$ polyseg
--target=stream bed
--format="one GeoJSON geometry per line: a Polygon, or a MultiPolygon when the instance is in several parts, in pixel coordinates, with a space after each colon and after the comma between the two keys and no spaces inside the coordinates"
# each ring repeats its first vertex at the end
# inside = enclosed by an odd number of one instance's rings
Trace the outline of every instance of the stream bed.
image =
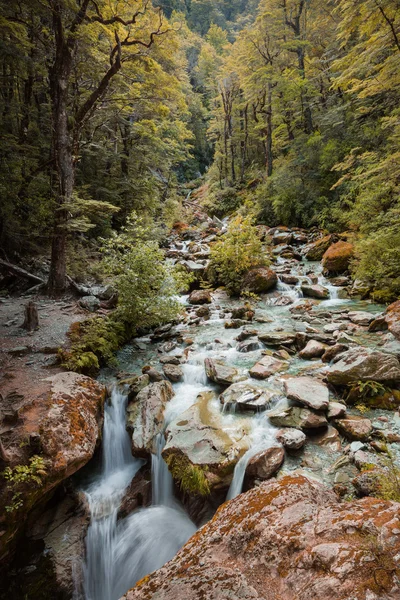
{"type": "MultiPolygon", "coordinates": [[[[211,426],[234,443],[237,458],[230,484],[225,489],[225,499],[231,499],[241,493],[245,484],[246,468],[253,457],[276,445],[277,428],[270,423],[269,412],[289,405],[284,393],[283,382],[288,376],[323,374],[327,367],[319,359],[303,360],[295,352],[288,354],[286,370],[257,381],[249,376],[249,370],[265,353],[269,345],[257,342],[258,336],[270,332],[282,334],[312,333],[324,335],[324,326],[345,319],[348,311],[367,311],[372,314],[379,313],[385,308],[367,301],[348,299],[345,289],[333,285],[323,276],[320,262],[296,261],[279,257],[276,266],[277,274],[286,273],[298,279],[295,285],[287,285],[280,279],[275,290],[252,302],[255,313],[252,321],[237,328],[227,328],[232,310],[243,305],[243,301],[229,299],[223,291],[217,289],[205,317],[198,318],[195,311],[200,307],[189,305],[188,295],[181,298],[188,311],[187,316],[156,340],[150,335],[135,340],[118,353],[118,366],[122,379],[142,374],[143,365],[147,365],[161,372],[160,356],[178,357],[182,373],[181,381],[173,384],[174,396],[166,405],[162,430],[155,439],[151,463],[152,503],[119,520],[118,513],[126,490],[146,461],[132,456],[130,436],[126,428],[127,389],[116,383],[115,372],[104,371],[101,380],[114,385],[111,398],[105,410],[101,469],[83,489],[89,505],[91,519],[86,539],[86,556],[83,568],[83,599],[88,600],[117,600],[139,580],[171,559],[206,519],[194,524],[177,495],[177,489],[162,455],[165,442],[164,432],[202,398],[202,414],[207,426],[211,426]],[[220,360],[237,370],[241,383],[267,391],[272,399],[265,412],[240,412],[221,404],[219,396],[223,388],[206,377],[205,359],[220,360]],[[301,287],[315,283],[329,290],[329,299],[315,301],[311,311],[300,310],[305,301],[301,287]],[[245,352],[236,339],[243,330],[253,330],[254,344],[245,352]]],[[[301,470],[331,486],[348,483],[358,472],[353,465],[346,464],[344,469],[335,468],[335,464],[343,455],[342,440],[318,435],[308,437],[303,453],[287,453],[280,474],[301,470]]],[[[382,334],[368,333],[365,327],[348,327],[352,344],[376,348],[382,345],[382,334]]],[[[373,419],[388,413],[374,410],[373,419]]],[[[180,250],[185,255],[188,251],[186,245],[180,250]]]]}

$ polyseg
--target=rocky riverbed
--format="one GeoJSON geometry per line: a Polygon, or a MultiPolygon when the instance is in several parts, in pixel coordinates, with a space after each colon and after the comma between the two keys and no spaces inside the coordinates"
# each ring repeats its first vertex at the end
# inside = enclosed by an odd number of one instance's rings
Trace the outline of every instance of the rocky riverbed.
{"type": "MultiPolygon", "coordinates": [[[[197,527],[205,525],[171,562],[128,594],[127,599],[246,598],[279,599],[328,597],[379,600],[399,597],[400,543],[399,505],[389,500],[395,496],[400,458],[400,349],[399,302],[387,309],[365,299],[366,287],[347,276],[353,248],[347,240],[311,231],[259,228],[273,259],[272,267],[255,269],[246,275],[245,289],[253,294],[248,301],[230,299],[222,289],[206,288],[210,245],[224,230],[225,224],[217,221],[173,233],[166,252],[168,259],[181,264],[195,276],[192,286],[182,298],[182,319],[146,333],[118,353],[118,369],[104,371],[99,381],[109,387],[119,385],[107,412],[102,453],[73,484],[66,501],[78,497],[54,540],[50,534],[54,522],[49,515],[42,532],[27,528],[27,545],[40,538],[41,549],[17,567],[32,586],[44,580],[38,566],[44,554],[49,577],[60,584],[54,597],[116,600],[139,579],[169,561],[197,527]],[[68,563],[68,547],[59,542],[65,534],[74,540],[74,568],[55,569],[50,564],[68,563]],[[93,548],[110,559],[93,568],[93,548]],[[90,522],[85,551],[82,543],[90,522]],[[372,498],[385,493],[386,501],[372,498]]],[[[65,478],[87,461],[80,452],[65,468],[65,478]]],[[[97,433],[90,440],[87,456],[93,455],[97,433]]],[[[20,598],[21,586],[11,597],[20,598]]]]}

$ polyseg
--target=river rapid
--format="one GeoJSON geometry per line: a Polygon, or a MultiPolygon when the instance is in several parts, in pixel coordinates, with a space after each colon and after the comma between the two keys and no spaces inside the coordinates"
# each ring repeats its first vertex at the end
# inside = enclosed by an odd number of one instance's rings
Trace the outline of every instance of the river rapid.
{"type": "MultiPolygon", "coordinates": [[[[231,499],[242,492],[247,464],[256,454],[276,444],[276,428],[269,423],[268,411],[287,404],[282,385],[284,375],[308,374],[326,367],[318,360],[301,360],[295,353],[290,358],[286,374],[278,373],[263,381],[254,381],[247,372],[260,358],[265,347],[262,343],[248,352],[239,351],[236,338],[243,329],[256,328],[258,334],[269,332],[322,332],[325,324],[351,310],[379,313],[383,308],[369,302],[349,299],[344,289],[329,282],[322,274],[321,264],[278,257],[275,267],[279,275],[284,272],[299,278],[295,285],[287,285],[280,278],[277,288],[254,303],[255,313],[253,322],[239,329],[226,329],[225,324],[230,318],[230,312],[244,302],[229,299],[221,289],[214,293],[207,318],[197,318],[185,295],[181,298],[182,304],[190,310],[189,314],[156,344],[151,336],[137,339],[118,354],[119,368],[125,374],[140,374],[143,365],[151,365],[161,371],[159,355],[180,356],[183,380],[173,385],[175,394],[167,405],[164,416],[164,430],[192,406],[202,392],[212,392],[208,407],[213,423],[234,438],[246,435],[246,449],[238,459],[230,486],[226,491],[226,499],[231,499]],[[273,400],[267,411],[239,414],[222,406],[218,398],[221,388],[208,380],[204,366],[205,358],[219,359],[239,370],[245,382],[273,392],[273,400]],[[317,302],[306,318],[295,309],[304,302],[301,285],[317,283],[328,289],[330,298],[317,302]]],[[[101,468],[83,488],[88,501],[91,519],[86,539],[86,555],[83,566],[83,590],[75,596],[87,600],[117,600],[140,579],[168,562],[195,532],[197,528],[176,496],[174,482],[161,453],[165,443],[164,435],[160,433],[155,441],[156,452],[151,457],[152,505],[138,510],[124,518],[117,518],[124,495],[132,480],[145,463],[144,459],[132,457],[130,436],[126,428],[127,390],[118,384],[112,373],[104,372],[101,379],[114,387],[105,411],[101,468]]],[[[287,456],[281,472],[303,469],[332,485],[337,481],[337,473],[330,469],[342,454],[336,448],[311,444],[305,457],[287,456]]],[[[361,329],[352,331],[355,343],[375,347],[380,341],[380,337],[361,329]]],[[[182,243],[170,248],[182,258],[188,257],[188,244],[182,243]]],[[[203,244],[203,251],[207,253],[207,244],[203,244]]]]}

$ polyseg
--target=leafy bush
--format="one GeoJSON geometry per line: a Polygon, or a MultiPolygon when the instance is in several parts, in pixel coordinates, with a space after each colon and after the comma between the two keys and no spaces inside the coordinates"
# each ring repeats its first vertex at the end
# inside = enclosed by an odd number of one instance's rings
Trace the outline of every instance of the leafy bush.
{"type": "Polygon", "coordinates": [[[47,474],[43,457],[36,455],[29,458],[29,465],[18,465],[13,468],[9,467],[6,467],[2,474],[7,483],[8,488],[12,494],[11,504],[6,506],[5,510],[10,513],[17,510],[23,506],[22,494],[18,488],[24,484],[35,484],[38,486],[42,485],[42,478],[47,474]]]}
{"type": "Polygon", "coordinates": [[[205,207],[210,214],[222,218],[233,213],[235,211],[241,206],[242,198],[235,187],[226,187],[228,188],[211,190],[204,204],[205,207]]]}
{"type": "Polygon", "coordinates": [[[230,295],[237,295],[240,293],[242,280],[247,271],[253,267],[268,264],[257,230],[253,225],[250,217],[236,216],[229,225],[227,233],[211,247],[211,269],[214,269],[218,275],[218,279],[226,288],[230,295]]]}
{"type": "Polygon", "coordinates": [[[181,290],[187,288],[191,278],[185,271],[174,266],[166,260],[164,253],[152,238],[152,228],[144,227],[139,219],[133,217],[119,235],[115,235],[104,243],[104,266],[109,275],[113,277],[118,291],[119,299],[117,314],[120,321],[127,324],[134,334],[137,327],[150,327],[162,324],[177,318],[182,309],[178,296],[181,290]]]}

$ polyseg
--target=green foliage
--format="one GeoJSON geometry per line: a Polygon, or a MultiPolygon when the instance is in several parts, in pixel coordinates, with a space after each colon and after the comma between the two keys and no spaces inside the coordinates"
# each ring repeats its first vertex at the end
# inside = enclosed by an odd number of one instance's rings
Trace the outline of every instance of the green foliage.
{"type": "Polygon", "coordinates": [[[10,513],[19,510],[23,505],[22,493],[19,488],[20,488],[26,484],[34,484],[37,486],[42,486],[42,478],[46,476],[46,471],[44,459],[38,455],[34,455],[29,460],[29,465],[18,465],[13,468],[9,467],[6,467],[2,474],[7,483],[7,487],[12,494],[11,503],[5,507],[5,510],[10,513]]]}
{"type": "Polygon", "coordinates": [[[387,500],[398,502],[400,502],[400,469],[391,455],[389,457],[386,461],[385,470],[381,470],[377,471],[378,493],[378,497],[387,500]]]}
{"type": "Polygon", "coordinates": [[[234,295],[239,295],[241,288],[242,280],[247,271],[253,267],[268,264],[256,227],[252,225],[251,218],[247,217],[237,216],[229,224],[227,233],[218,241],[212,245],[211,252],[211,267],[215,270],[218,275],[218,279],[226,288],[229,294],[234,295]]]}
{"type": "Polygon", "coordinates": [[[96,376],[100,367],[106,364],[113,364],[115,360],[115,353],[127,339],[127,332],[125,324],[121,322],[114,315],[110,317],[95,317],[81,323],[78,322],[72,325],[69,333],[69,337],[71,341],[71,348],[68,350],[59,350],[59,354],[63,367],[68,370],[88,375],[96,376]]]}
{"type": "Polygon", "coordinates": [[[204,204],[209,214],[217,216],[218,218],[222,218],[235,212],[239,207],[241,205],[242,199],[238,193],[237,189],[233,187],[229,187],[222,189],[211,189],[204,204]]]}
{"type": "Polygon", "coordinates": [[[202,466],[192,464],[186,457],[170,455],[166,460],[169,469],[174,479],[179,483],[181,490],[185,493],[190,495],[207,496],[211,494],[209,483],[206,476],[207,468],[202,466]]]}
{"type": "Polygon", "coordinates": [[[177,296],[182,289],[186,289],[191,279],[187,273],[164,260],[164,253],[151,237],[153,233],[152,229],[143,225],[143,221],[134,217],[129,220],[127,225],[120,234],[114,236],[104,242],[104,265],[107,272],[113,277],[119,294],[118,313],[118,320],[128,324],[132,331],[139,327],[149,327],[168,322],[177,318],[183,308],[177,296]]]}
{"type": "Polygon", "coordinates": [[[375,381],[370,380],[366,381],[359,381],[349,384],[348,389],[347,399],[356,397],[358,401],[364,402],[371,398],[383,395],[387,392],[387,388],[382,384],[375,381]]]}

